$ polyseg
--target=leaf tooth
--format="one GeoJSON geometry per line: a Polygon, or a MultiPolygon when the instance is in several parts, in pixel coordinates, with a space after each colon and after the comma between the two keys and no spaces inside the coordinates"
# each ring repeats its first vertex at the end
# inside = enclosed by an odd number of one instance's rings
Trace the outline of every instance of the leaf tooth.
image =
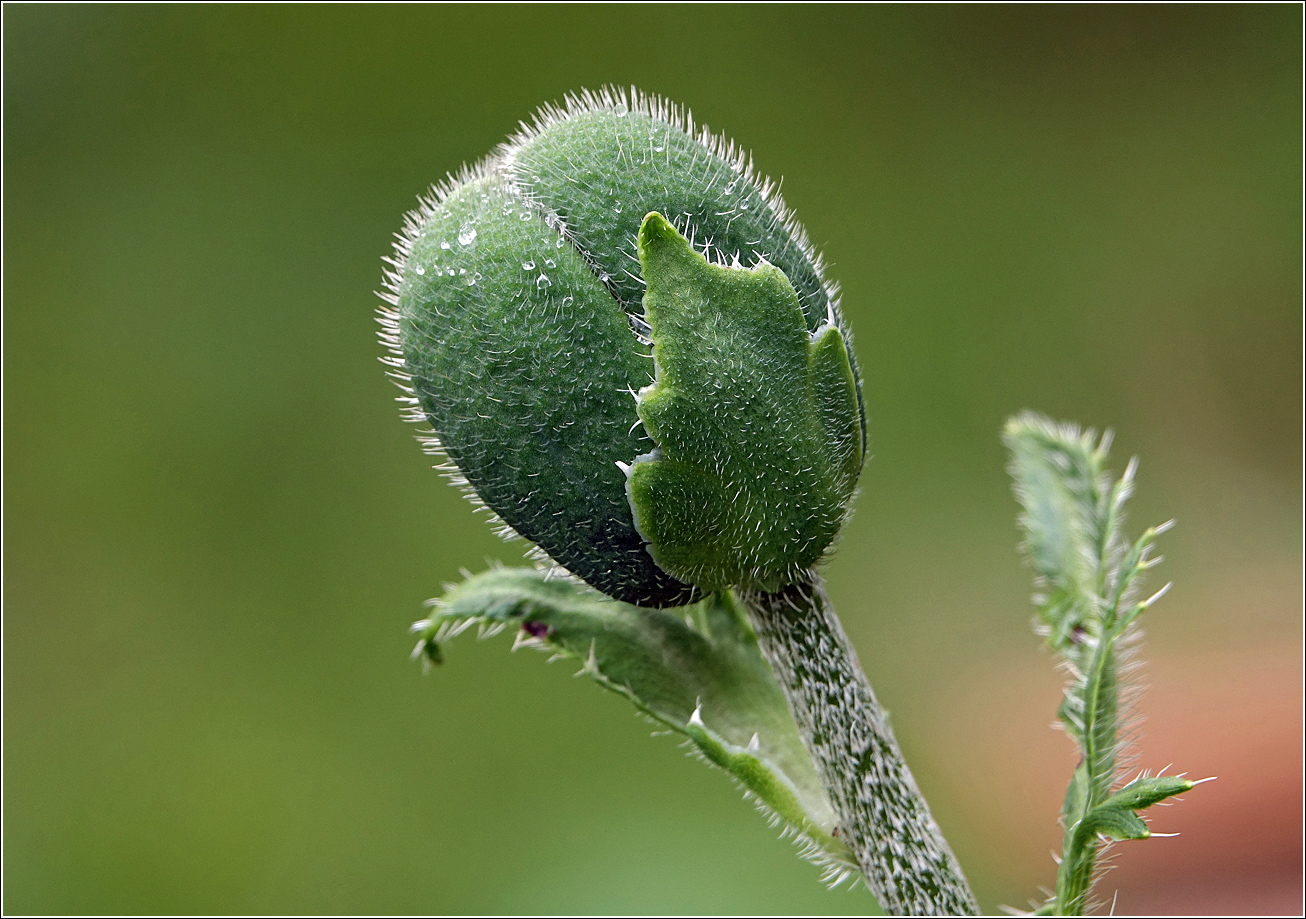
{"type": "Polygon", "coordinates": [[[1149,607],[1164,596],[1170,589],[1173,582],[1168,582],[1150,597],[1141,604],[1146,608],[1149,607]]]}
{"type": "Polygon", "coordinates": [[[581,669],[573,675],[577,677],[584,675],[589,675],[596,678],[601,676],[598,665],[596,654],[596,640],[592,638],[590,644],[589,653],[581,669]]]}
{"type": "Polygon", "coordinates": [[[696,700],[696,706],[691,715],[688,721],[688,725],[696,726],[705,729],[707,728],[701,716],[702,708],[702,703],[701,698],[696,700]]]}

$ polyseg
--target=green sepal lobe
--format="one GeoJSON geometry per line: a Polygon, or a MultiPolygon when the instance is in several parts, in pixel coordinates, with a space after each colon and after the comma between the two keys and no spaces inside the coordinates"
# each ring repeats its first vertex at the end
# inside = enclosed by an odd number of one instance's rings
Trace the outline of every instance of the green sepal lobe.
{"type": "Polygon", "coordinates": [[[809,333],[797,294],[783,272],[763,260],[750,269],[710,264],[661,214],[650,213],[641,225],[638,246],[647,291],[643,300],[654,346],[657,381],[640,392],[637,411],[657,449],[638,458],[629,473],[628,491],[636,522],[657,564],[677,578],[707,591],[736,587],[772,592],[796,581],[821,558],[845,521],[864,454],[855,380],[841,331],[830,323],[809,333]]]}
{"type": "Polygon", "coordinates": [[[654,565],[635,526],[625,493],[625,478],[618,465],[653,446],[636,426],[630,391],[648,381],[650,360],[630,329],[627,316],[584,259],[545,219],[521,201],[501,176],[491,173],[455,189],[428,215],[416,235],[407,261],[397,311],[400,339],[413,394],[445,451],[479,498],[520,535],[541,547],[559,564],[610,596],[646,606],[676,606],[698,598],[698,593],[654,565]]]}

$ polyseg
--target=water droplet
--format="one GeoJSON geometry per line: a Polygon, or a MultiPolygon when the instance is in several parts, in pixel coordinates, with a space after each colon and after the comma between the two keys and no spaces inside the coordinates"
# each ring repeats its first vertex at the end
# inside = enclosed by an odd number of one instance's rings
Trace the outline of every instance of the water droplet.
{"type": "Polygon", "coordinates": [[[522,268],[527,271],[533,271],[535,267],[535,262],[532,260],[527,260],[522,263],[522,268]]]}
{"type": "Polygon", "coordinates": [[[654,147],[654,152],[660,153],[664,152],[665,147],[660,145],[654,147]]]}
{"type": "Polygon", "coordinates": [[[450,243],[446,240],[440,242],[440,248],[444,250],[448,250],[451,248],[450,243]]]}
{"type": "Polygon", "coordinates": [[[561,307],[568,307],[574,302],[574,298],[570,295],[563,298],[561,302],[561,307]]]}
{"type": "Polygon", "coordinates": [[[724,188],[724,192],[728,194],[733,193],[735,189],[736,185],[736,181],[730,181],[724,188]]]}
{"type": "Polygon", "coordinates": [[[447,274],[451,277],[455,275],[455,271],[452,267],[447,270],[447,274]]]}
{"type": "Polygon", "coordinates": [[[619,204],[613,206],[613,211],[616,215],[622,213],[622,206],[619,204]]]}
{"type": "Polygon", "coordinates": [[[466,246],[471,244],[475,239],[477,235],[476,229],[469,224],[464,224],[461,229],[457,238],[460,245],[466,246]]]}
{"type": "Polygon", "coordinates": [[[457,273],[461,276],[466,274],[466,272],[465,268],[459,268],[457,273]]]}
{"type": "Polygon", "coordinates": [[[556,262],[550,258],[545,258],[545,266],[548,268],[556,268],[556,262]]]}
{"type": "Polygon", "coordinates": [[[522,210],[519,215],[519,220],[526,221],[530,219],[530,212],[527,210],[522,210]]]}
{"type": "Polygon", "coordinates": [[[421,266],[416,266],[415,271],[419,276],[425,274],[425,268],[421,266]]]}
{"type": "Polygon", "coordinates": [[[617,103],[614,108],[615,114],[619,117],[623,117],[627,115],[629,110],[627,104],[623,101],[617,103]]]}
{"type": "Polygon", "coordinates": [[[482,277],[481,273],[477,272],[466,278],[466,285],[470,287],[475,286],[482,277]]]}
{"type": "Polygon", "coordinates": [[[746,202],[741,203],[740,208],[744,211],[748,211],[750,207],[750,203],[746,202]]]}
{"type": "Polygon", "coordinates": [[[536,285],[538,289],[544,289],[551,286],[551,282],[547,274],[541,273],[536,280],[536,285]]]}

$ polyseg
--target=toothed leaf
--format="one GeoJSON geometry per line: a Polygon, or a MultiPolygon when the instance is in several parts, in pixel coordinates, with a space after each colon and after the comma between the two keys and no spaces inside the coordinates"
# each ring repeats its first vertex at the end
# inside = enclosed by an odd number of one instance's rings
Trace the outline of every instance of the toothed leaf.
{"type": "Polygon", "coordinates": [[[624,695],[653,720],[688,738],[703,756],[731,773],[758,801],[819,850],[818,861],[853,865],[846,846],[831,834],[837,821],[781,693],[742,611],[729,593],[715,594],[694,605],[673,611],[639,608],[606,598],[568,579],[550,578],[533,568],[488,570],[448,589],[430,620],[421,624],[419,649],[430,655],[442,639],[475,622],[518,626],[518,644],[561,654],[580,662],[582,671],[604,687],[624,695]]]}
{"type": "Polygon", "coordinates": [[[686,582],[715,590],[738,586],[771,593],[797,580],[819,560],[843,524],[862,463],[862,443],[855,381],[842,335],[834,324],[809,332],[797,294],[783,272],[766,261],[747,269],[712,265],[660,214],[650,213],[640,229],[639,252],[647,289],[643,302],[652,331],[658,378],[641,392],[637,412],[658,448],[630,467],[629,492],[637,524],[659,566],[686,582]]]}
{"type": "Polygon", "coordinates": [[[1113,794],[1104,802],[1091,810],[1084,819],[1080,832],[1086,834],[1100,834],[1115,840],[1138,839],[1148,838],[1151,834],[1146,824],[1136,813],[1175,795],[1191,790],[1195,783],[1176,776],[1145,777],[1135,780],[1113,794]]]}
{"type": "Polygon", "coordinates": [[[1151,832],[1135,812],[1193,785],[1175,778],[1140,779],[1112,794],[1121,751],[1120,681],[1126,670],[1121,642],[1153,599],[1135,604],[1133,597],[1144,572],[1154,563],[1146,557],[1160,528],[1149,529],[1130,546],[1121,535],[1124,503],[1132,492],[1133,462],[1121,478],[1113,480],[1106,470],[1108,436],[1097,441],[1094,433],[1027,413],[1009,421],[1003,438],[1010,451],[1015,493],[1023,508],[1020,522],[1025,534],[1024,547],[1043,593],[1035,599],[1051,646],[1066,659],[1071,678],[1058,714],[1083,755],[1065,795],[1061,818],[1066,830],[1053,904],[1056,913],[1076,915],[1084,911],[1103,837],[1112,840],[1147,838],[1151,832]]]}
{"type": "Polygon", "coordinates": [[[1024,548],[1044,593],[1039,613],[1049,628],[1048,644],[1073,659],[1079,655],[1077,646],[1084,634],[1099,635],[1099,580],[1103,561],[1115,548],[1118,538],[1106,511],[1105,449],[1094,443],[1093,432],[1081,432],[1073,426],[1054,424],[1030,413],[1009,421],[1003,438],[1011,453],[1010,469],[1017,498],[1024,508],[1020,520],[1025,536],[1024,548]]]}

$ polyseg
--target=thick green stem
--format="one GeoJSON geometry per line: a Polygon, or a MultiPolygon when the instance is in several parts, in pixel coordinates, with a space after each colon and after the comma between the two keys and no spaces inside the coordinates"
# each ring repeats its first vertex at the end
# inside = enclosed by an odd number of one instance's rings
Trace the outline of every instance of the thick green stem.
{"type": "Polygon", "coordinates": [[[884,909],[893,915],[977,915],[977,902],[901,754],[887,719],[829,602],[818,576],[810,582],[793,585],[775,594],[743,594],[762,651],[776,675],[840,822],[839,831],[857,858],[868,885],[884,909]]]}

